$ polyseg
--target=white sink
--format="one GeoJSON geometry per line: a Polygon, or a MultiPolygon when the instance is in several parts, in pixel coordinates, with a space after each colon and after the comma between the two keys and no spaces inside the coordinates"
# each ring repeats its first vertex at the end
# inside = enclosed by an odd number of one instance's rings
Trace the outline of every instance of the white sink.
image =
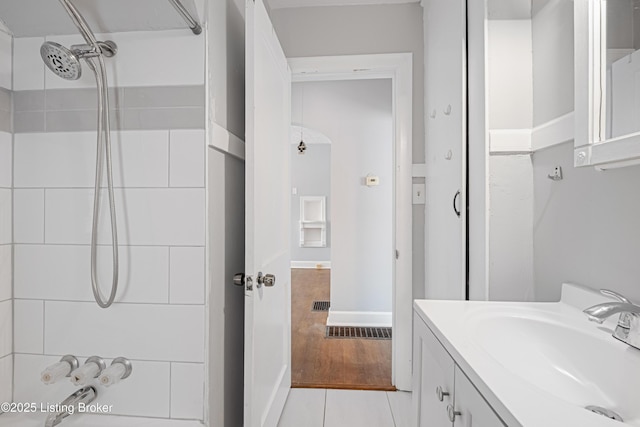
{"type": "Polygon", "coordinates": [[[467,314],[464,321],[469,340],[484,350],[501,366],[530,384],[559,399],[582,408],[588,405],[595,405],[612,410],[621,416],[627,425],[640,426],[640,351],[614,339],[607,325],[602,327],[587,321],[586,317],[577,310],[560,313],[543,309],[537,310],[531,306],[514,309],[507,307],[488,310],[481,309],[467,314]]]}

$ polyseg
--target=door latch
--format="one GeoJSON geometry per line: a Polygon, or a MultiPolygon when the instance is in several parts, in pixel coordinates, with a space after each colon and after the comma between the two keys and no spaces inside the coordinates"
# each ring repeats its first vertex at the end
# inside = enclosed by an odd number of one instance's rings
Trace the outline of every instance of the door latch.
{"type": "Polygon", "coordinates": [[[245,288],[245,289],[249,291],[253,289],[253,280],[251,276],[248,276],[243,273],[238,273],[234,275],[233,280],[234,285],[241,286],[245,288]]]}

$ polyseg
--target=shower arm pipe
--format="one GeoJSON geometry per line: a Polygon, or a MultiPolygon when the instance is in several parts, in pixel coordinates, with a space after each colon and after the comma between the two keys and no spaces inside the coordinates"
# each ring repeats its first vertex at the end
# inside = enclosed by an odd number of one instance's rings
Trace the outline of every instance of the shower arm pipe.
{"type": "Polygon", "coordinates": [[[100,46],[95,36],[85,20],[75,6],[71,2],[70,0],[58,0],[64,8],[79,31],[87,43],[95,48],[99,52],[101,52],[100,46]]]}
{"type": "Polygon", "coordinates": [[[187,23],[192,31],[195,35],[199,35],[202,31],[202,27],[193,17],[180,1],[181,0],[169,0],[169,1],[183,18],[187,23]]]}

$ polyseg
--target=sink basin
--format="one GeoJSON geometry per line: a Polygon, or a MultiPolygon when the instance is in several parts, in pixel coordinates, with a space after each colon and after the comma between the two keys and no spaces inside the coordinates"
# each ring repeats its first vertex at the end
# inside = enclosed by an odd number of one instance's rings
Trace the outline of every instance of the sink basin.
{"type": "Polygon", "coordinates": [[[581,407],[595,405],[612,410],[622,417],[625,424],[640,426],[640,406],[638,402],[640,394],[640,352],[612,338],[608,328],[592,324],[578,311],[566,316],[555,313],[521,309],[516,311],[502,310],[482,311],[469,316],[465,320],[470,340],[480,347],[505,369],[530,384],[557,398],[581,407]]]}

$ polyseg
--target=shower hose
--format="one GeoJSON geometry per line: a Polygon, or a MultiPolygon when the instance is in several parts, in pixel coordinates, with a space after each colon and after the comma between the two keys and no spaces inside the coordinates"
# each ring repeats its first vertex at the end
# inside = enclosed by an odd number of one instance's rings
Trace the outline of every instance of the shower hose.
{"type": "Polygon", "coordinates": [[[97,138],[96,169],[91,240],[91,277],[92,289],[95,300],[100,307],[107,308],[111,306],[116,296],[118,285],[118,247],[117,230],[113,182],[109,110],[109,100],[107,92],[108,85],[105,64],[102,54],[94,58],[87,58],[87,62],[94,73],[98,90],[98,115],[97,138]],[[111,290],[107,300],[101,294],[97,273],[98,231],[100,207],[100,197],[103,174],[103,165],[105,156],[106,160],[107,188],[108,192],[112,243],[112,277],[111,290]]]}

